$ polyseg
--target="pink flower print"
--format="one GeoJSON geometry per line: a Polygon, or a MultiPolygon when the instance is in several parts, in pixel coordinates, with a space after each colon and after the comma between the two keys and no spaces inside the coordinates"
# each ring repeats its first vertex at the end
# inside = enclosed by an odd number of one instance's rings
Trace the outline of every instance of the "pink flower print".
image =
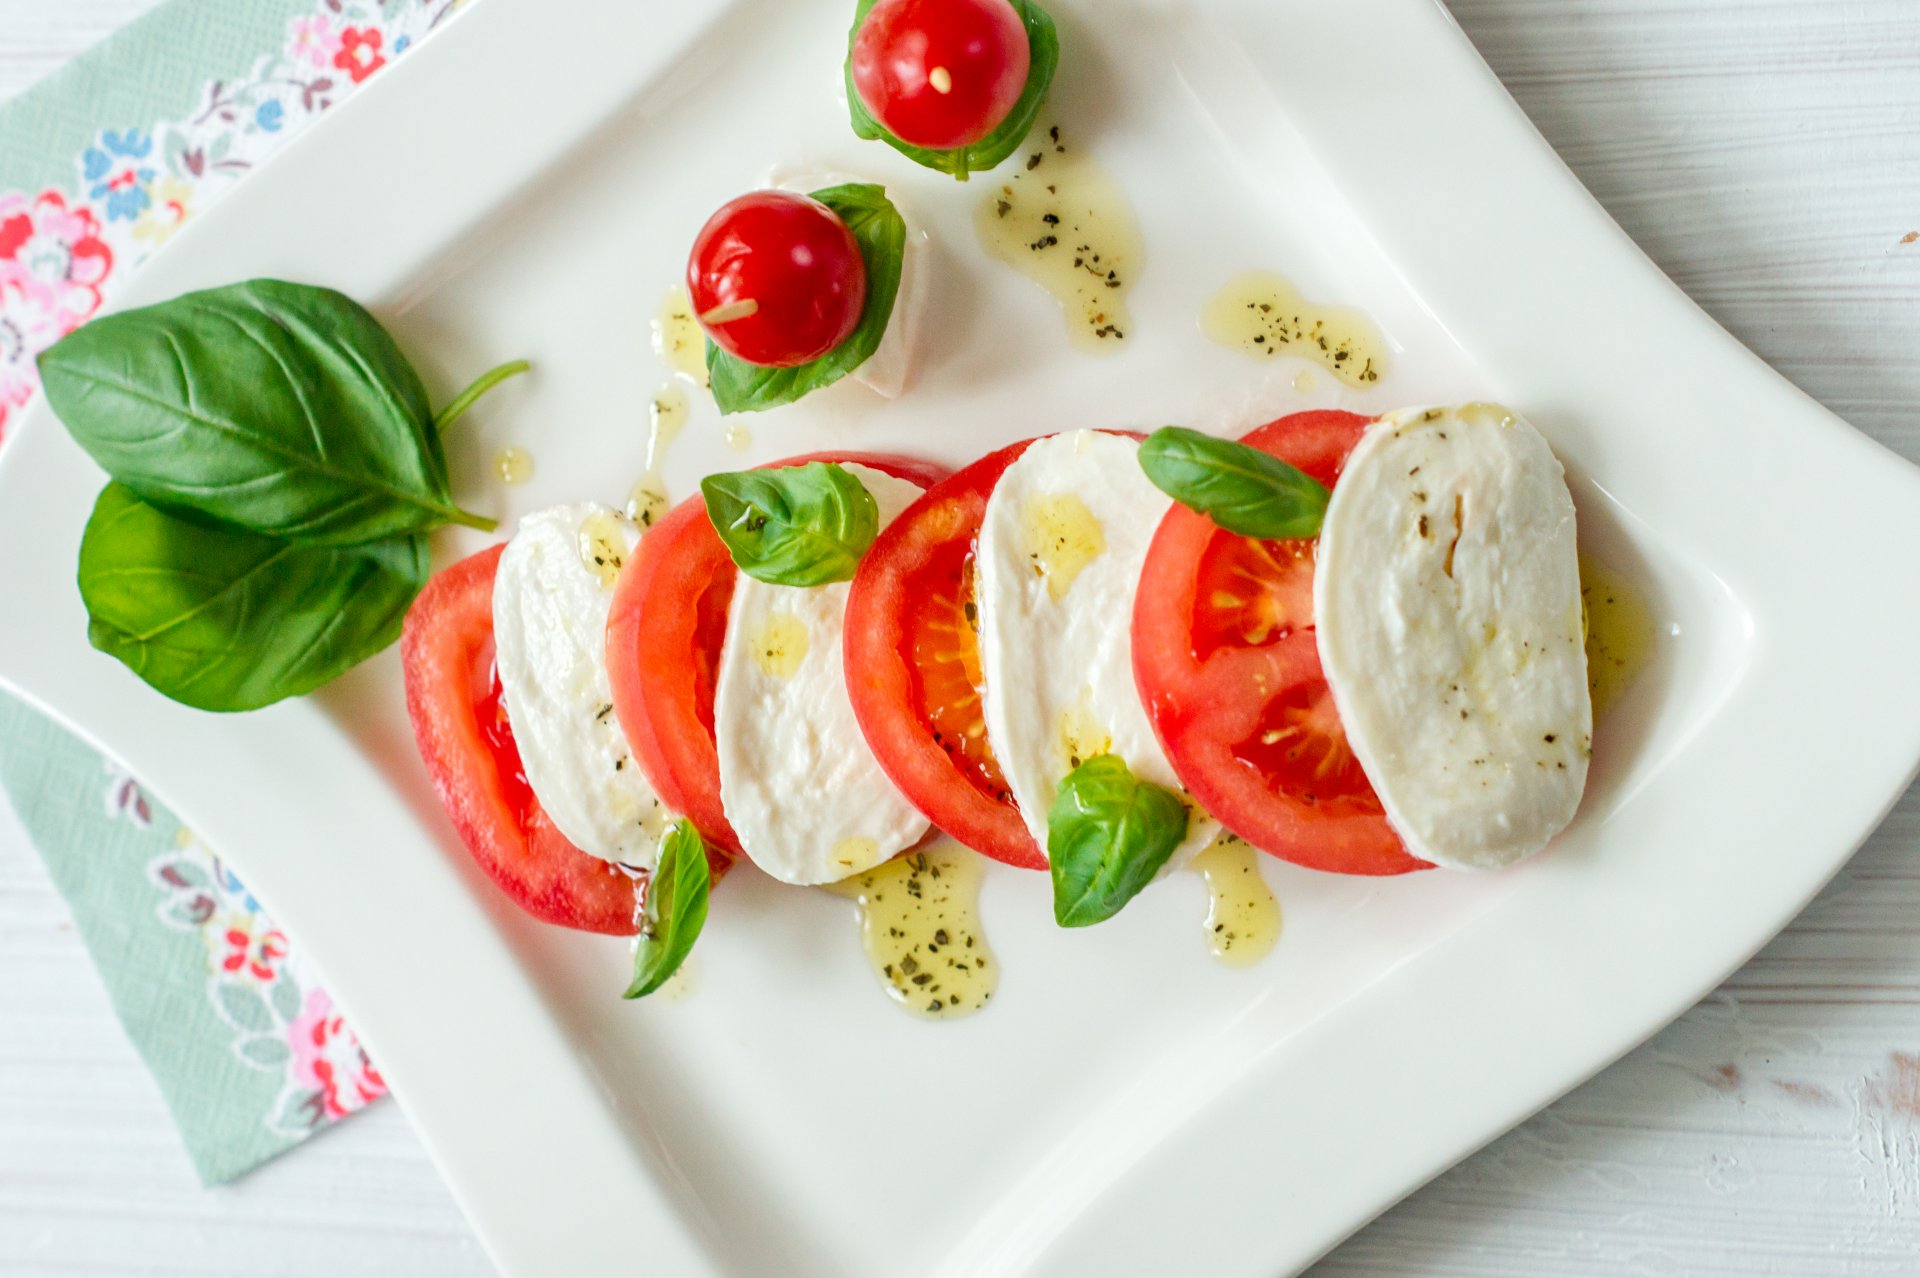
{"type": "Polygon", "coordinates": [[[12,413],[25,404],[39,384],[33,357],[93,315],[101,305],[101,290],[115,263],[112,251],[101,237],[101,224],[95,212],[86,206],[70,207],[61,191],[47,190],[32,196],[17,192],[0,194],[0,435],[12,413]]]}
{"type": "Polygon", "coordinates": [[[292,61],[304,63],[316,69],[329,68],[341,46],[341,35],[326,15],[310,15],[293,18],[287,54],[292,61]]]}
{"type": "Polygon", "coordinates": [[[329,1121],[360,1110],[386,1093],[386,1086],[351,1029],[334,1008],[328,993],[317,987],[308,993],[301,1013],[288,1028],[289,1044],[293,1052],[292,1077],[297,1084],[315,1091],[329,1121]]]}

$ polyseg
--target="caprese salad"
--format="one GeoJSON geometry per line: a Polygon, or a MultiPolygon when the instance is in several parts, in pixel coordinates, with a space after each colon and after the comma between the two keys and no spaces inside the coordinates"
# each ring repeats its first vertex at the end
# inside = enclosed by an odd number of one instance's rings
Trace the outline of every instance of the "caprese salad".
{"type": "MultiPolygon", "coordinates": [[[[210,710],[247,710],[314,689],[401,636],[408,712],[433,784],[473,861],[522,908],[548,923],[637,938],[630,998],[660,990],[695,945],[717,879],[742,859],[786,885],[845,885],[901,865],[927,935],[883,975],[929,1013],[990,997],[989,961],[961,917],[942,835],[1005,864],[1046,873],[1060,926],[1109,920],[1157,878],[1233,839],[1313,870],[1359,875],[1500,868],[1540,851],[1573,818],[1585,786],[1593,735],[1574,509],[1560,464],[1532,425],[1497,405],[1290,414],[1232,441],[1185,429],[1064,431],[1007,445],[955,471],[907,456],[853,451],[809,454],[703,480],[699,495],[641,519],[586,501],[526,515],[510,539],[428,577],[426,534],[443,525],[494,526],[452,499],[442,436],[479,397],[528,365],[502,364],[436,412],[393,338],[361,306],[329,290],[262,279],[95,321],[47,351],[40,364],[55,410],[112,478],[88,523],[79,566],[92,640],[168,696],[210,710]]],[[[722,413],[771,409],[848,377],[891,397],[907,382],[923,237],[882,185],[812,173],[730,200],[698,230],[686,266],[687,309],[699,320],[708,383],[722,413]]],[[[1032,131],[1059,57],[1053,21],[1033,0],[858,0],[844,71],[854,131],[959,179],[1005,161],[1032,131]]],[[[1024,168],[1046,201],[1004,185],[979,218],[1062,297],[1081,297],[1093,342],[1121,339],[1119,298],[1139,256],[1131,217],[1066,156],[1057,127],[1024,168]]],[[[1257,322],[1248,341],[1310,333],[1337,368],[1345,350],[1296,314],[1284,330],[1257,322]]],[[[1236,309],[1271,310],[1272,280],[1236,309]]]]}
{"type": "Polygon", "coordinates": [[[896,455],[821,453],[718,476],[645,532],[612,510],[583,503],[529,515],[511,540],[435,577],[409,615],[403,640],[409,699],[421,749],[453,821],[481,866],[524,907],[553,923],[641,936],[636,993],[655,986],[691,945],[711,877],[741,858],[782,883],[823,886],[862,874],[942,831],[990,858],[1049,873],[1060,925],[1097,924],[1225,831],[1295,864],[1351,875],[1499,868],[1539,851],[1572,819],[1584,786],[1592,738],[1573,505],[1558,461],[1530,423],[1490,404],[1388,413],[1298,412],[1231,441],[1175,427],[1140,435],[1083,429],[1011,444],[955,472],[896,455]]]}

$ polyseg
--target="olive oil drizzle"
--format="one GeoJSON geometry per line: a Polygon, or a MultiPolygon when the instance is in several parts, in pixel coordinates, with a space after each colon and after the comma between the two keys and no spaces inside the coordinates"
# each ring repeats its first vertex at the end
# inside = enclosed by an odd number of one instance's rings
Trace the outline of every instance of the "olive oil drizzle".
{"type": "Polygon", "coordinates": [[[648,529],[666,512],[670,504],[662,472],[669,449],[684,427],[690,411],[686,394],[670,383],[660,388],[649,403],[649,428],[646,471],[631,490],[626,508],[628,516],[648,529]]]}
{"type": "Polygon", "coordinates": [[[1239,968],[1251,966],[1266,956],[1275,945],[1281,932],[1282,918],[1279,904],[1260,871],[1257,850],[1236,836],[1227,833],[1193,859],[1192,869],[1201,875],[1209,891],[1209,907],[1203,927],[1210,954],[1223,965],[1239,968]]]}
{"type": "Polygon", "coordinates": [[[1070,152],[1057,125],[1043,133],[1036,130],[1005,181],[995,186],[975,211],[975,231],[985,250],[1047,290],[1061,304],[1072,343],[1088,352],[1109,353],[1125,343],[1133,329],[1125,298],[1145,259],[1145,242],[1124,191],[1110,175],[1093,163],[1070,152]]]}
{"type": "Polygon", "coordinates": [[[697,319],[685,286],[677,285],[667,292],[652,323],[652,344],[655,351],[673,370],[703,389],[710,384],[706,364],[706,339],[697,319]]]}
{"type": "Polygon", "coordinates": [[[1580,565],[1581,589],[1590,696],[1595,720],[1619,701],[1637,678],[1651,656],[1657,627],[1643,599],[1625,577],[1601,560],[1582,555],[1580,565]]]}
{"type": "MultiPolygon", "coordinates": [[[[1362,310],[1309,303],[1286,278],[1267,272],[1246,272],[1231,281],[1206,304],[1201,317],[1202,330],[1215,341],[1258,360],[1288,355],[1313,361],[1349,387],[1362,388],[1377,382],[1388,370],[1387,345],[1372,321],[1362,310]]],[[[1312,380],[1295,376],[1295,390],[1310,389],[1312,380]]]]}
{"type": "Polygon", "coordinates": [[[493,469],[501,483],[511,486],[517,486],[527,482],[533,477],[534,465],[532,456],[521,448],[509,445],[501,448],[496,454],[493,461],[493,469]]]}
{"type": "Polygon", "coordinates": [[[953,1019],[975,1013],[988,1004],[997,987],[1000,972],[980,925],[977,903],[985,866],[979,855],[945,838],[927,848],[909,851],[871,870],[827,886],[827,890],[856,902],[862,943],[870,966],[886,993],[907,1012],[926,1019],[953,1019]]]}

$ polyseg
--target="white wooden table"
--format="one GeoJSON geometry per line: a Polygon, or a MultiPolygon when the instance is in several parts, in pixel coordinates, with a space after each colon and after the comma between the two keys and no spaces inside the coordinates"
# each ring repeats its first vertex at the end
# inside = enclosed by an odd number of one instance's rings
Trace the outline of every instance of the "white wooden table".
{"type": "MultiPolygon", "coordinates": [[[[1324,1275],[1920,1274],[1920,797],[1910,793],[1843,875],[1790,929],[1673,1028],[1389,1213],[1324,1262],[1324,1275]]],[[[1823,402],[1907,457],[1920,460],[1920,242],[1904,240],[1920,227],[1920,0],[1454,0],[1459,20],[1558,150],[1655,260],[1730,329],[1823,402]]],[[[397,1107],[382,1105],[229,1189],[198,1189],[151,1083],[115,1024],[63,907],[10,815],[0,811],[0,1274],[481,1275],[490,1269],[397,1107]]],[[[151,5],[154,0],[0,0],[0,100],[151,5]]],[[[1781,741],[1780,749],[1818,751],[1820,741],[1781,741]]]]}

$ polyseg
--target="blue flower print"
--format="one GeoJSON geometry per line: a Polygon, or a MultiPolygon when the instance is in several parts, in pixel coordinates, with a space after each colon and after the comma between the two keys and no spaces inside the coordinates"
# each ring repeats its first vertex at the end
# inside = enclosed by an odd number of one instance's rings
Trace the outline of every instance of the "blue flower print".
{"type": "Polygon", "coordinates": [[[156,173],[153,168],[139,162],[149,158],[153,147],[152,139],[135,128],[121,132],[107,130],[102,133],[98,145],[88,148],[82,155],[83,178],[89,185],[90,199],[104,202],[108,220],[132,221],[150,206],[149,187],[156,173]]]}
{"type": "Polygon", "coordinates": [[[284,107],[280,99],[269,99],[260,103],[255,112],[255,123],[263,132],[272,133],[280,131],[284,122],[284,107]]]}
{"type": "Polygon", "coordinates": [[[393,51],[396,56],[406,51],[412,45],[412,37],[408,34],[402,34],[396,41],[393,47],[393,51]]]}

